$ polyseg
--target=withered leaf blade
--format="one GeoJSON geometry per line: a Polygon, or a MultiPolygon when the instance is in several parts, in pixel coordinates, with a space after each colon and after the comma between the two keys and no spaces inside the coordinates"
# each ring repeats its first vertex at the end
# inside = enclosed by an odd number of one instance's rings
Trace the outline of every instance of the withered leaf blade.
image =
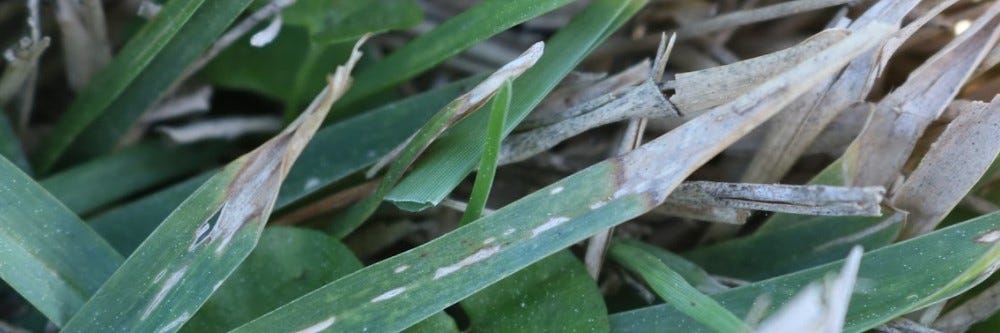
{"type": "MultiPolygon", "coordinates": [[[[873,83],[881,68],[880,60],[890,58],[895,48],[880,47],[870,51],[851,62],[837,77],[827,84],[822,84],[787,107],[771,122],[765,138],[743,176],[741,181],[755,183],[767,183],[779,181],[832,121],[839,115],[857,103],[862,103],[870,91],[873,83]]],[[[912,0],[901,1],[891,0],[882,0],[875,4],[848,27],[853,31],[873,22],[880,22],[899,27],[903,18],[920,1],[912,0]]],[[[917,21],[908,26],[910,34],[927,21],[917,21]]],[[[894,36],[899,35],[898,31],[886,41],[892,41],[894,36]]],[[[905,35],[897,40],[905,40],[909,35],[905,35]]],[[[936,7],[942,10],[946,6],[940,5],[936,7]]],[[[925,14],[926,19],[933,16],[925,14]]]]}
{"type": "Polygon", "coordinates": [[[929,124],[940,115],[985,56],[1000,34],[1000,2],[993,5],[975,21],[969,29],[911,73],[905,84],[893,91],[878,104],[866,127],[845,154],[844,173],[848,185],[865,186],[877,185],[889,187],[912,152],[917,141],[929,124]]]}
{"type": "Polygon", "coordinates": [[[333,103],[344,94],[350,85],[350,72],[361,56],[357,49],[366,38],[362,38],[356,45],[348,61],[328,79],[328,85],[299,117],[282,132],[256,149],[231,163],[204,184],[172,213],[127,260],[64,327],[64,332],[173,332],[179,330],[249,254],[256,244],[274,205],[280,185],[297,157],[321,124],[333,103]]]}
{"type": "Polygon", "coordinates": [[[815,185],[790,185],[770,184],[724,183],[704,181],[684,182],[671,193],[667,200],[676,204],[684,204],[697,207],[724,207],[810,215],[845,216],[881,216],[880,206],[885,190],[880,187],[861,187],[857,188],[847,187],[815,185]]]}
{"type": "Polygon", "coordinates": [[[1000,152],[1000,94],[989,104],[968,104],[948,126],[923,157],[916,169],[899,188],[892,199],[893,206],[909,213],[901,237],[909,238],[932,231],[944,217],[961,201],[988,169],[1000,152]]]}
{"type": "Polygon", "coordinates": [[[843,39],[848,35],[848,31],[841,29],[835,29],[822,32],[795,46],[787,49],[731,64],[688,73],[681,73],[676,75],[676,94],[669,99],[682,113],[686,114],[720,105],[741,95],[775,76],[843,39]]]}

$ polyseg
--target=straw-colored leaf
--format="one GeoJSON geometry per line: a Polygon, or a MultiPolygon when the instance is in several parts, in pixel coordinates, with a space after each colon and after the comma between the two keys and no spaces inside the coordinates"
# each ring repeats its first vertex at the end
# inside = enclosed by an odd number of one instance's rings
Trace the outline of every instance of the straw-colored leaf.
{"type": "MultiPolygon", "coordinates": [[[[873,50],[854,61],[841,73],[828,84],[818,86],[816,90],[806,94],[779,114],[771,124],[764,140],[757,149],[757,153],[744,173],[742,181],[765,183],[780,181],[782,177],[834,119],[853,105],[862,102],[869,93],[876,77],[884,66],[884,61],[892,57],[895,47],[885,46],[873,50]]],[[[903,1],[883,0],[875,4],[847,28],[854,30],[872,22],[881,22],[898,27],[904,16],[920,1],[910,0],[903,1]]],[[[930,18],[935,16],[957,0],[944,1],[924,16],[888,38],[887,43],[906,40],[930,18]]]]}
{"type": "Polygon", "coordinates": [[[917,167],[900,187],[892,199],[892,206],[909,213],[901,237],[910,238],[933,230],[937,225],[961,200],[973,187],[986,172],[1000,152],[1000,94],[991,103],[965,109],[948,126],[923,157],[917,167]]]}
{"type": "Polygon", "coordinates": [[[836,29],[825,31],[813,36],[794,47],[724,66],[715,67],[699,71],[676,74],[676,94],[671,97],[670,101],[679,108],[682,113],[689,113],[707,109],[727,102],[741,95],[789,68],[795,64],[809,58],[848,36],[848,30],[836,29]]]}
{"type": "Polygon", "coordinates": [[[844,170],[849,186],[881,186],[890,187],[913,150],[917,140],[928,125],[942,113],[1000,35],[1000,2],[991,6],[963,33],[911,73],[907,81],[879,102],[865,128],[845,155],[844,170]]]}

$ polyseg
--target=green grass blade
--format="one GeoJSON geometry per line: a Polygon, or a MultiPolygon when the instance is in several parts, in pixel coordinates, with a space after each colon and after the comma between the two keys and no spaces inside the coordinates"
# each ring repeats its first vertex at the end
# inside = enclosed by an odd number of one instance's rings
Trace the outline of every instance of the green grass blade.
{"type": "Polygon", "coordinates": [[[96,209],[163,182],[192,173],[212,162],[221,152],[222,144],[207,144],[175,145],[161,141],[155,141],[138,145],[55,174],[40,181],[41,185],[75,213],[83,216],[92,212],[96,209]]]}
{"type": "Polygon", "coordinates": [[[256,149],[232,162],[210,179],[178,207],[122,265],[67,324],[63,332],[174,332],[187,322],[248,255],[257,243],[264,225],[272,210],[281,183],[310,138],[314,135],[332,105],[350,85],[349,71],[355,65],[361,54],[355,50],[351,59],[328,80],[329,86],[318,95],[314,103],[294,122],[282,132],[256,149]]]}
{"type": "Polygon", "coordinates": [[[892,243],[900,231],[902,220],[888,221],[889,224],[881,224],[894,217],[881,218],[875,217],[808,217],[800,216],[795,226],[769,232],[751,235],[723,242],[684,253],[685,257],[703,267],[713,274],[752,281],[757,281],[797,271],[842,259],[854,245],[860,245],[867,249],[877,249],[892,243]],[[856,234],[860,237],[849,237],[856,234]]]}
{"type": "Polygon", "coordinates": [[[450,19],[398,49],[382,60],[359,70],[353,88],[344,98],[340,106],[347,110],[354,104],[416,76],[468,48],[484,40],[509,28],[553,10],[569,3],[574,0],[485,0],[472,8],[450,19]]]}
{"type": "Polygon", "coordinates": [[[624,244],[631,247],[637,248],[656,258],[663,264],[678,274],[686,281],[698,290],[707,294],[714,294],[729,289],[712,278],[704,269],[680,256],[650,244],[628,239],[615,239],[614,242],[624,244]]]}
{"type": "Polygon", "coordinates": [[[53,168],[68,153],[70,158],[85,158],[100,155],[112,149],[131,126],[171,86],[181,73],[207,49],[232,21],[250,4],[251,0],[235,0],[217,1],[191,0],[168,2],[156,17],[131,38],[129,42],[104,70],[95,77],[55,126],[50,136],[46,138],[36,160],[40,171],[45,172],[53,168]]]}
{"type": "MultiPolygon", "coordinates": [[[[862,332],[902,315],[956,295],[978,283],[992,272],[994,263],[1000,258],[1000,250],[996,243],[997,230],[1000,226],[1000,214],[992,214],[865,254],[862,259],[857,281],[857,291],[853,294],[848,311],[844,332],[862,332]]],[[[842,261],[755,283],[712,296],[736,315],[745,315],[757,297],[765,293],[772,298],[772,310],[783,304],[801,288],[840,268],[842,261]]],[[[612,315],[611,319],[613,332],[648,332],[653,331],[708,332],[710,331],[665,304],[612,315]]]]}
{"type": "Polygon", "coordinates": [[[23,150],[19,139],[13,129],[9,121],[8,117],[4,114],[2,109],[0,109],[0,155],[12,162],[27,174],[31,175],[31,169],[26,156],[23,150]]]}
{"type": "Polygon", "coordinates": [[[0,158],[0,263],[0,277],[57,326],[65,324],[123,261],[122,257],[75,215],[19,169],[4,158],[0,158]]]}
{"type": "Polygon", "coordinates": [[[627,154],[596,164],[529,195],[491,214],[418,247],[375,264],[325,286],[239,328],[234,332],[295,331],[359,331],[366,328],[381,331],[399,331],[451,305],[541,259],[601,231],[642,214],[658,206],[677,185],[703,164],[813,86],[834,73],[889,33],[890,29],[883,25],[874,25],[864,32],[849,37],[729,103],[722,105],[627,154]],[[662,156],[686,156],[664,168],[662,156]],[[795,85],[786,84],[793,78],[798,79],[795,85]]]}
{"type": "Polygon", "coordinates": [[[682,276],[665,265],[655,256],[647,252],[642,248],[616,241],[609,250],[609,254],[615,261],[631,271],[637,274],[664,300],[676,309],[689,317],[719,333],[740,332],[749,332],[750,328],[724,307],[708,296],[700,292],[688,283],[682,276]]]}
{"type": "Polygon", "coordinates": [[[120,253],[127,256],[131,254],[160,224],[177,207],[219,170],[214,170],[199,175],[142,198],[100,214],[88,220],[88,224],[120,253]]]}
{"type": "Polygon", "coordinates": [[[463,225],[481,217],[491,190],[497,166],[497,161],[503,134],[503,127],[509,107],[511,92],[511,82],[506,80],[492,100],[490,111],[490,119],[487,130],[486,147],[482,155],[471,197],[459,224],[463,225]]]}
{"type": "MultiPolygon", "coordinates": [[[[547,42],[549,50],[534,68],[514,82],[512,100],[504,131],[505,136],[510,133],[547,94],[588,54],[609,35],[634,14],[645,4],[646,0],[601,0],[593,2],[547,42]]],[[[474,115],[453,129],[431,148],[430,152],[386,198],[401,208],[409,210],[423,209],[437,204],[475,167],[476,161],[484,149],[485,135],[481,129],[487,126],[488,114],[483,113],[474,115]]]]}
{"type": "Polygon", "coordinates": [[[467,93],[457,98],[436,113],[415,133],[400,146],[377,163],[366,175],[369,179],[386,163],[392,163],[383,176],[373,194],[348,208],[330,228],[331,234],[339,238],[346,236],[358,227],[374,213],[385,197],[395,186],[399,180],[410,166],[443,132],[479,109],[502,87],[505,82],[517,77],[533,66],[543,54],[544,44],[540,42],[533,45],[518,57],[499,69],[467,93]]]}
{"type": "MultiPolygon", "coordinates": [[[[308,144],[282,185],[275,209],[286,207],[370,165],[399,145],[439,109],[481,80],[485,76],[475,76],[376,109],[322,128],[308,144]],[[343,142],[353,142],[349,146],[343,142]]],[[[121,253],[129,254],[185,199],[209,178],[211,174],[203,174],[158,192],[108,211],[90,219],[89,224],[121,253]]]]}

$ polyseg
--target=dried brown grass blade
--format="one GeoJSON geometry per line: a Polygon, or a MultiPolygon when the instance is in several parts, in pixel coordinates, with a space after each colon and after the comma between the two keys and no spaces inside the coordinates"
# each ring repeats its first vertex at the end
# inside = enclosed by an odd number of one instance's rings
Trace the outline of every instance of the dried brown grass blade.
{"type": "Polygon", "coordinates": [[[849,187],[810,185],[774,185],[739,183],[726,183],[703,181],[694,181],[681,184],[668,197],[667,202],[694,207],[721,207],[812,215],[843,216],[881,216],[880,205],[886,190],[880,187],[849,187]]]}
{"type": "Polygon", "coordinates": [[[727,102],[743,94],[780,73],[805,60],[845,38],[848,34],[847,30],[837,29],[824,31],[791,48],[731,64],[693,72],[677,74],[675,80],[676,94],[669,99],[682,113],[686,114],[716,106],[727,102]]]}
{"type": "Polygon", "coordinates": [[[714,223],[724,224],[741,225],[745,223],[752,213],[750,210],[728,207],[712,206],[693,206],[678,202],[673,202],[669,199],[652,211],[658,214],[669,216],[714,223]]]}
{"type": "Polygon", "coordinates": [[[554,124],[513,135],[505,140],[501,148],[498,163],[502,165],[519,162],[553,147],[565,140],[595,127],[630,119],[676,117],[680,115],[662,94],[657,84],[648,79],[640,84],[624,91],[608,96],[607,102],[590,111],[578,116],[554,124]]]}
{"type": "Polygon", "coordinates": [[[677,36],[681,39],[685,39],[752,23],[766,21],[799,13],[814,10],[835,6],[850,2],[850,0],[800,0],[796,1],[790,1],[754,9],[736,11],[687,25],[677,30],[677,36]]]}
{"type": "Polygon", "coordinates": [[[1000,34],[1000,3],[995,3],[973,23],[969,29],[914,71],[905,84],[891,93],[879,103],[865,128],[845,155],[845,179],[849,185],[858,186],[879,185],[889,187],[912,152],[916,142],[929,124],[941,114],[985,56],[1000,34]]]}
{"type": "Polygon", "coordinates": [[[873,23],[741,96],[728,103],[718,106],[618,160],[621,166],[618,190],[612,197],[617,198],[631,194],[644,193],[654,206],[665,201],[671,190],[679,184],[681,179],[692,171],[693,166],[702,165],[724,148],[743,136],[775,114],[783,107],[824,79],[837,72],[845,65],[890,33],[893,29],[885,24],[873,23]],[[664,163],[664,158],[669,158],[671,163],[664,163]]]}
{"type": "MultiPolygon", "coordinates": [[[[881,60],[890,58],[896,47],[889,48],[883,47],[873,50],[853,61],[837,77],[827,84],[821,85],[789,106],[773,120],[765,137],[756,154],[742,177],[741,181],[755,183],[767,183],[779,181],[832,121],[853,104],[863,102],[881,68],[880,64],[881,60]]],[[[880,22],[899,27],[903,18],[920,1],[912,0],[901,1],[893,0],[882,0],[874,5],[853,23],[848,28],[854,30],[872,22],[880,22]]],[[[927,21],[918,21],[909,26],[902,38],[898,38],[899,31],[886,41],[904,40],[927,21]]],[[[957,0],[951,0],[935,8],[942,10],[957,0]]],[[[922,17],[928,19],[938,14],[933,11],[922,17]]]]}
{"type": "Polygon", "coordinates": [[[929,232],[963,199],[987,170],[1000,152],[1000,94],[990,103],[973,104],[961,111],[934,143],[914,171],[901,186],[892,199],[892,206],[909,213],[900,237],[909,238],[929,232]]]}

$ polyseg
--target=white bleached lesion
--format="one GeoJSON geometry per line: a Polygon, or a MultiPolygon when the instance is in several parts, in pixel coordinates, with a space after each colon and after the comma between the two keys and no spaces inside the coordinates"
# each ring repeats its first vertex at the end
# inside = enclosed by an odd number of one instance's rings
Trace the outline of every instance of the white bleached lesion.
{"type": "Polygon", "coordinates": [[[493,246],[482,249],[463,259],[457,263],[437,269],[433,278],[435,280],[436,280],[451,274],[463,268],[485,260],[500,252],[500,246],[493,246]]]}

